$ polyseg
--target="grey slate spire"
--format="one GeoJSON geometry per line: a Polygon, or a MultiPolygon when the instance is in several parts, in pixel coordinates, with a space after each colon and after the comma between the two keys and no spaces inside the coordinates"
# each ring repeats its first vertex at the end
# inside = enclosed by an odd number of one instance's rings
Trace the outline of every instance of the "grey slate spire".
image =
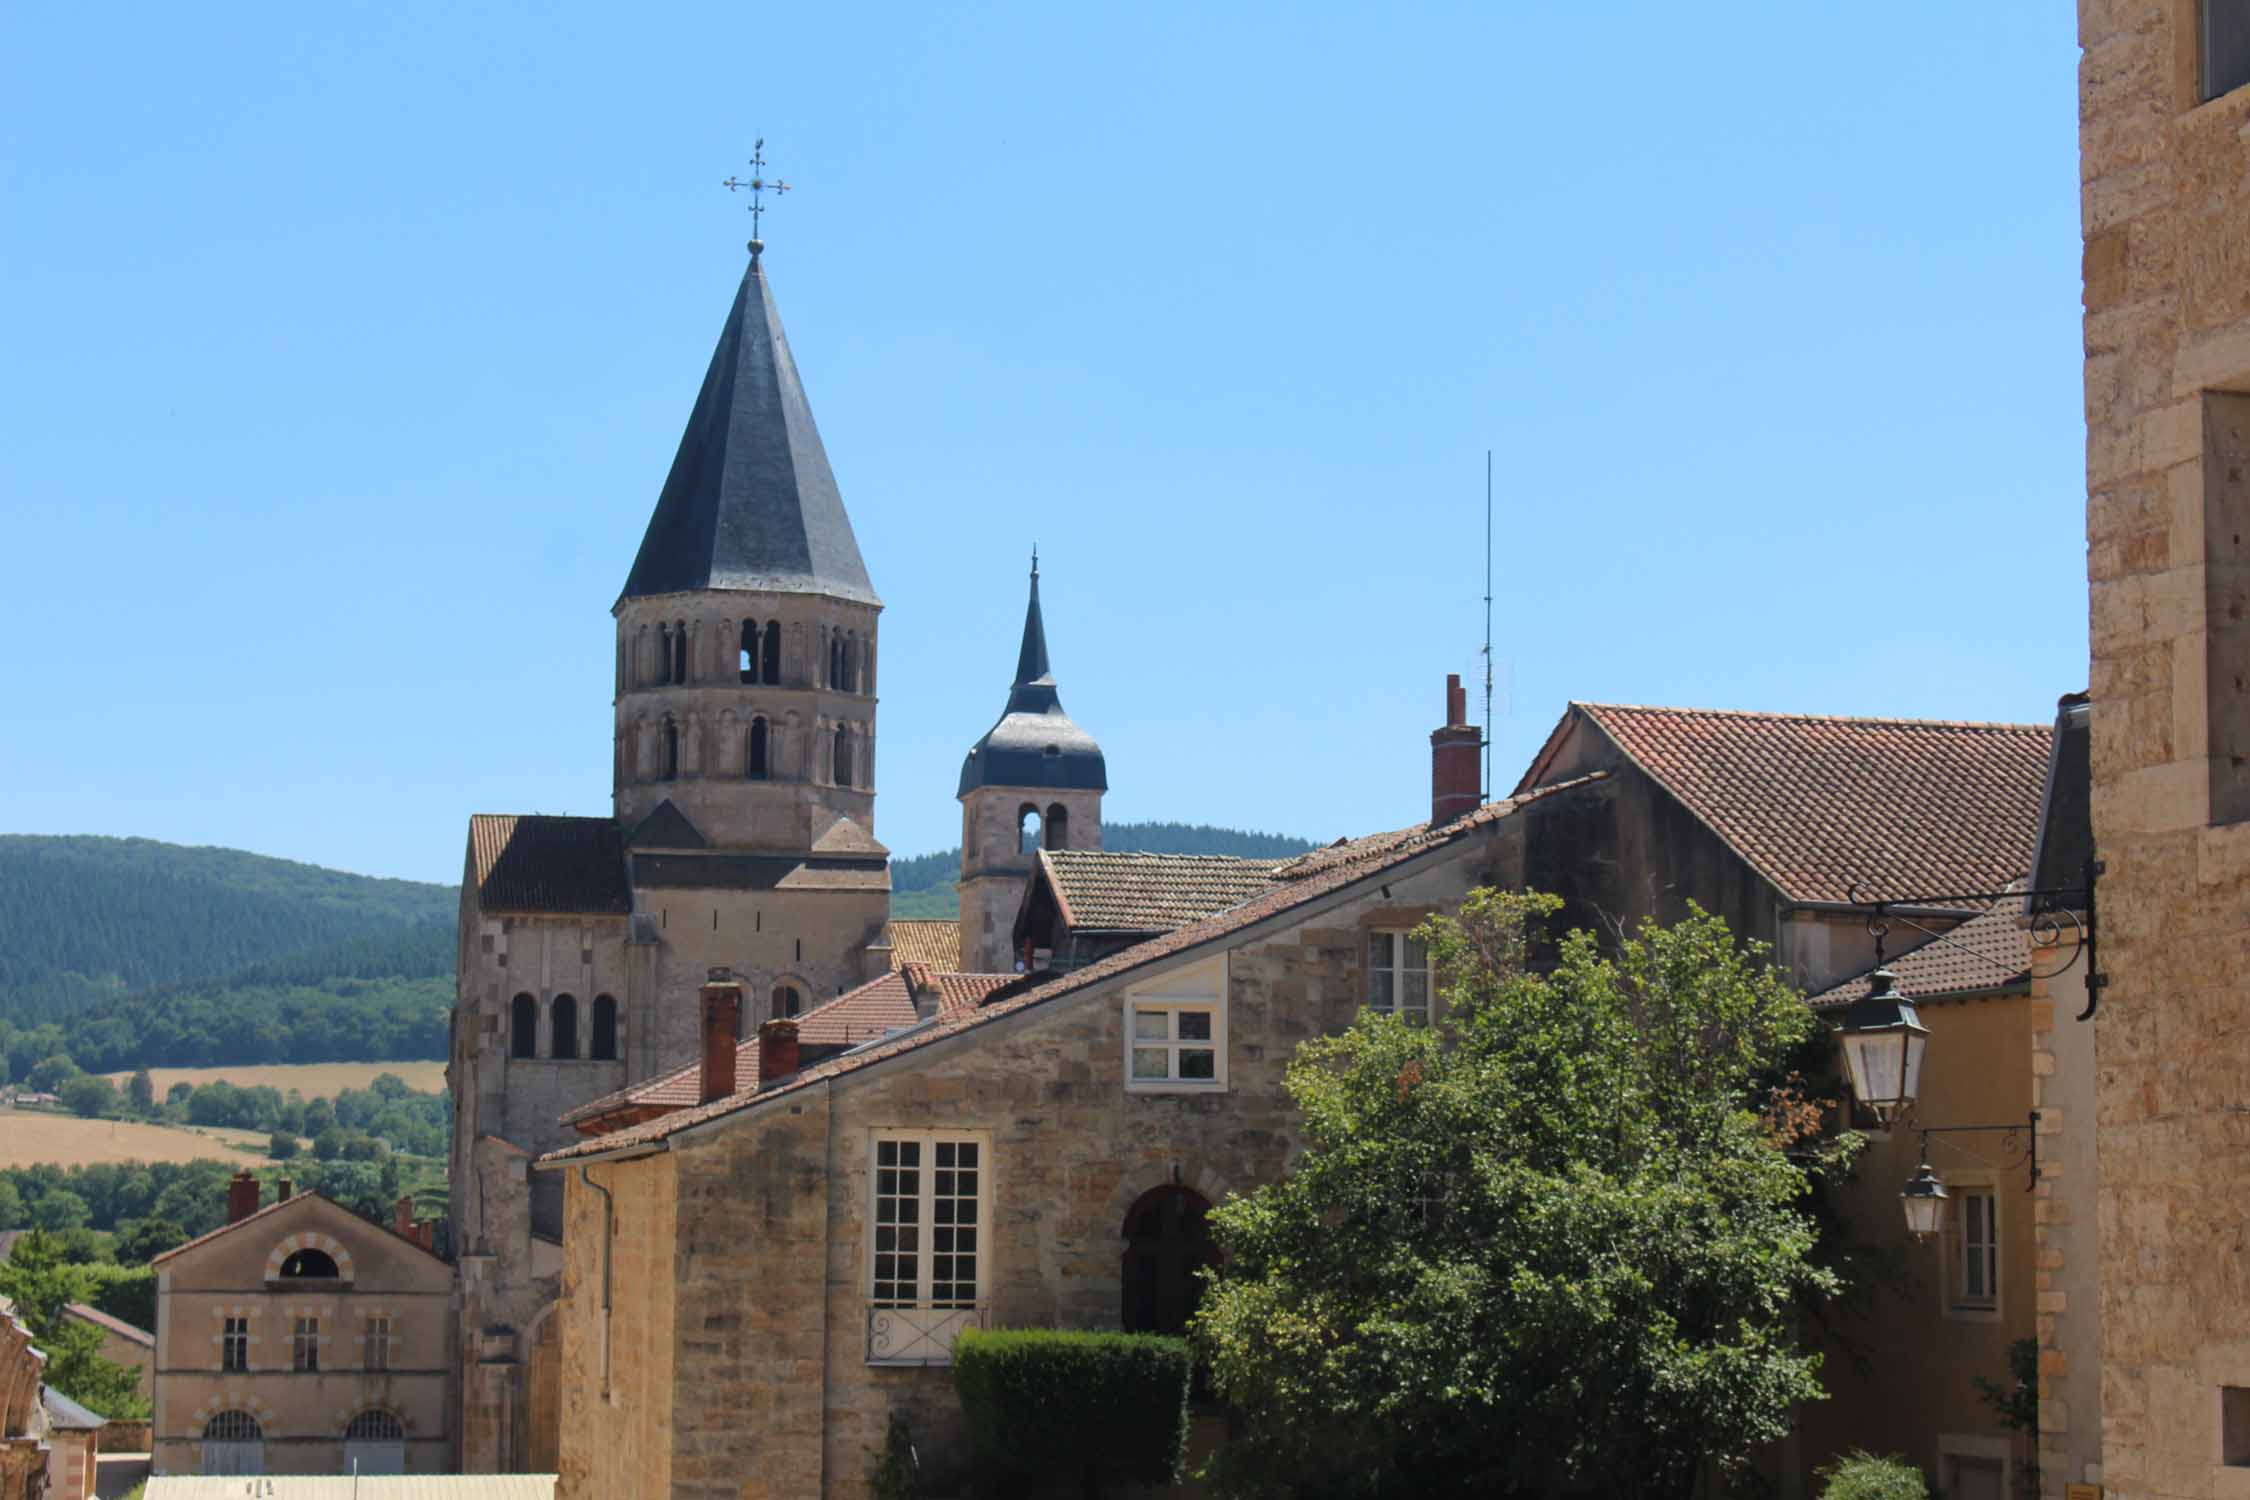
{"type": "Polygon", "coordinates": [[[625,587],[624,598],[716,588],[818,593],[879,605],[805,397],[759,257],[752,255],[625,587]]]}
{"type": "Polygon", "coordinates": [[[980,786],[1106,790],[1106,761],[1096,741],[1064,712],[1049,661],[1038,590],[1038,570],[1034,557],[1029,600],[1016,675],[1003,716],[966,755],[957,794],[962,797],[980,786]]]}

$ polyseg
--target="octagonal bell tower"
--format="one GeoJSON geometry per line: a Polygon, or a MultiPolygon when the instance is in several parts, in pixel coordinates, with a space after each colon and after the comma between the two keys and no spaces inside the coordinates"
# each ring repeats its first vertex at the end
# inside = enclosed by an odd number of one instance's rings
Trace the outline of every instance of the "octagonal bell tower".
{"type": "Polygon", "coordinates": [[[1101,848],[1101,798],[1107,787],[1105,758],[1096,741],[1063,711],[1048,654],[1040,602],[1038,561],[1034,554],[1027,614],[1015,678],[1004,714],[966,755],[957,794],[963,806],[962,872],[959,884],[961,953],[964,968],[978,972],[1012,972],[1020,956],[1011,952],[1011,931],[1038,849],[1101,848]]]}

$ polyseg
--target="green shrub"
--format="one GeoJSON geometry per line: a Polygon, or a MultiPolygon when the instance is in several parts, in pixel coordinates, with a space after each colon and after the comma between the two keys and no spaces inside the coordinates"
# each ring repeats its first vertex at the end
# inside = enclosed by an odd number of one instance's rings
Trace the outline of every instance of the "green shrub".
{"type": "Polygon", "coordinates": [[[1921,1470],[1895,1455],[1880,1458],[1861,1450],[1852,1451],[1820,1471],[1826,1481],[1820,1500],[1928,1500],[1929,1492],[1921,1470]]]}
{"type": "Polygon", "coordinates": [[[1174,1479],[1186,1446],[1191,1358],[1185,1340],[1148,1335],[1031,1329],[989,1330],[963,1330],[954,1347],[954,1383],[961,1402],[980,1479],[1001,1485],[1074,1476],[1089,1497],[1111,1482],[1162,1484],[1174,1479]]]}
{"type": "Polygon", "coordinates": [[[920,1493],[918,1456],[913,1446],[908,1421],[902,1412],[894,1410],[890,1413],[884,1444],[872,1457],[867,1487],[874,1500],[913,1500],[920,1493]]]}

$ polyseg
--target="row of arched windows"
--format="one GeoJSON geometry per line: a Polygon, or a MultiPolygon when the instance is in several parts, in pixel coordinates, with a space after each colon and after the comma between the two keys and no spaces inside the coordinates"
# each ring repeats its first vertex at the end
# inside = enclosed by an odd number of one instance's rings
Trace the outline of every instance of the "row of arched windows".
{"type": "MultiPolygon", "coordinates": [[[[785,756],[783,747],[794,728],[794,715],[779,731],[764,714],[752,715],[740,741],[739,773],[748,780],[805,779],[847,787],[871,788],[870,732],[866,726],[849,722],[821,723],[816,731],[812,776],[805,778],[794,763],[803,759],[803,742],[785,756]]],[[[698,775],[709,762],[706,741],[691,765],[682,753],[689,740],[697,734],[699,721],[691,716],[685,733],[677,716],[666,714],[652,726],[644,724],[622,737],[620,755],[639,780],[677,781],[685,770],[698,775]]],[[[721,727],[718,765],[725,766],[735,758],[731,712],[721,727]]]]}
{"type": "Polygon", "coordinates": [[[1068,810],[1060,803],[1050,805],[1043,817],[1036,805],[1027,803],[1018,810],[1018,853],[1031,855],[1040,849],[1061,850],[1068,848],[1068,810]]]}
{"type": "MultiPolygon", "coordinates": [[[[715,658],[699,659],[697,645],[698,625],[680,619],[640,629],[631,646],[621,636],[618,649],[618,689],[687,685],[695,682],[730,680],[725,643],[732,641],[731,679],[739,684],[784,685],[787,629],[782,621],[749,619],[719,622],[716,636],[720,648],[715,658]]],[[[814,685],[834,691],[870,695],[874,692],[874,643],[872,635],[836,627],[818,626],[813,669],[797,671],[798,681],[812,677],[814,685]]]]}
{"type": "MultiPolygon", "coordinates": [[[[549,1047],[546,1057],[572,1061],[579,1058],[579,1014],[577,998],[567,993],[556,995],[549,1008],[549,1047]]],[[[510,1056],[519,1059],[539,1058],[539,1005],[531,993],[518,993],[512,1001],[510,1023],[510,1056]]],[[[590,1045],[585,1055],[587,1060],[616,1061],[618,1054],[617,1003],[611,995],[596,995],[590,1013],[590,1045]]]]}

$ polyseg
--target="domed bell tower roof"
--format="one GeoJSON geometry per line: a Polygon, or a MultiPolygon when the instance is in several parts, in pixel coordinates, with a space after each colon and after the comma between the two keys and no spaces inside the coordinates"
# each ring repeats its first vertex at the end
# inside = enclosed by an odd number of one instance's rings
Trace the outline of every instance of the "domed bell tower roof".
{"type": "Polygon", "coordinates": [[[965,797],[981,787],[1106,790],[1106,765],[1100,746],[1062,708],[1049,661],[1039,597],[1036,553],[1030,579],[1030,595],[1016,676],[1003,717],[967,752],[956,796],[965,797]]]}

